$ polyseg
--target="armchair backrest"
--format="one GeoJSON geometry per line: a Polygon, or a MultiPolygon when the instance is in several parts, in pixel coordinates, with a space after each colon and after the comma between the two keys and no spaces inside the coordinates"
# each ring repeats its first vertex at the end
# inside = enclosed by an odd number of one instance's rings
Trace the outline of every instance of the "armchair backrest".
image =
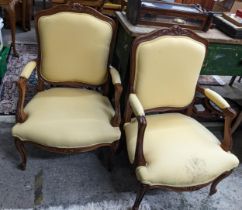
{"type": "Polygon", "coordinates": [[[106,82],[108,73],[108,67],[110,60],[112,45],[115,29],[115,25],[114,21],[91,8],[82,6],[79,4],[74,4],[70,5],[62,5],[39,13],[36,17],[36,28],[39,45],[39,71],[40,75],[45,81],[53,83],[81,83],[98,86],[103,84],[106,82]]]}
{"type": "Polygon", "coordinates": [[[194,33],[186,29],[182,29],[177,26],[170,28],[162,29],[153,33],[136,38],[133,44],[131,60],[130,92],[136,94],[141,102],[145,110],[151,110],[157,108],[182,108],[188,106],[193,100],[197,82],[206,52],[207,45],[207,41],[201,38],[194,33]]]}

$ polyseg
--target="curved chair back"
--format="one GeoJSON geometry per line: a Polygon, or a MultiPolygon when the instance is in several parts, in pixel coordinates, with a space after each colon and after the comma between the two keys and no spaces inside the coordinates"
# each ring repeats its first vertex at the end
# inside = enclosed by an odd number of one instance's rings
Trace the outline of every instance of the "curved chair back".
{"type": "Polygon", "coordinates": [[[202,67],[203,61],[205,57],[207,44],[206,40],[202,39],[195,34],[188,30],[176,26],[171,28],[160,30],[136,39],[133,45],[132,54],[131,77],[130,76],[131,91],[137,95],[141,102],[145,110],[151,110],[155,108],[167,107],[174,108],[179,108],[188,106],[193,100],[195,92],[197,81],[202,67]]]}
{"type": "Polygon", "coordinates": [[[72,5],[62,5],[39,13],[36,18],[36,27],[39,45],[39,75],[46,81],[52,83],[82,83],[96,86],[104,84],[106,82],[108,73],[108,68],[112,46],[113,36],[115,29],[115,25],[114,21],[91,8],[85,7],[78,4],[74,4],[72,5]]]}

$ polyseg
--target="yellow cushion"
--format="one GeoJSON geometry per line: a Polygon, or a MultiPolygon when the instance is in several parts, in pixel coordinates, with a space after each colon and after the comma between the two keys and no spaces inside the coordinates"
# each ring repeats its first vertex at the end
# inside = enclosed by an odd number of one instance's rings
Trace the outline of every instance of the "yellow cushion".
{"type": "Polygon", "coordinates": [[[208,88],[207,89],[206,87],[204,92],[207,97],[220,108],[222,109],[229,108],[230,106],[226,100],[224,98],[214,91],[208,88]]]}
{"type": "Polygon", "coordinates": [[[156,107],[182,107],[188,105],[193,99],[195,93],[195,89],[202,65],[205,56],[206,50],[205,46],[201,43],[188,37],[161,36],[155,39],[140,44],[137,49],[136,56],[136,72],[134,89],[144,108],[144,109],[148,109],[156,107]]]}
{"type": "Polygon", "coordinates": [[[47,80],[56,82],[71,81],[82,82],[97,85],[103,84],[107,78],[107,65],[110,45],[112,37],[112,28],[110,24],[91,15],[82,13],[60,12],[59,13],[47,16],[43,16],[38,20],[39,33],[41,42],[40,44],[42,56],[41,71],[42,76],[47,80]]]}
{"type": "Polygon", "coordinates": [[[121,10],[121,5],[120,4],[116,4],[108,2],[104,4],[103,7],[104,11],[105,9],[110,10],[121,10]]]}
{"type": "Polygon", "coordinates": [[[73,148],[90,146],[105,143],[111,143],[120,139],[120,131],[118,127],[112,127],[110,121],[114,113],[114,111],[107,97],[105,97],[95,91],[83,89],[67,88],[53,88],[39,93],[26,105],[25,112],[29,115],[27,120],[21,124],[19,123],[14,126],[12,132],[14,136],[19,138],[24,141],[30,141],[51,147],[66,148],[73,148]]]}
{"type": "Polygon", "coordinates": [[[144,116],[145,114],[144,110],[138,98],[135,94],[130,94],[129,97],[129,102],[132,109],[136,117],[137,116],[144,116]]]}
{"type": "Polygon", "coordinates": [[[35,69],[37,64],[36,61],[31,61],[27,63],[24,67],[20,75],[20,77],[22,77],[28,79],[32,73],[34,69],[35,69]]]}
{"type": "MultiPolygon", "coordinates": [[[[147,126],[144,139],[144,155],[147,162],[147,166],[141,166],[136,168],[136,175],[139,181],[145,184],[152,185],[162,185],[180,187],[193,186],[206,183],[214,179],[226,171],[228,171],[238,166],[239,162],[236,156],[228,152],[223,151],[217,138],[203,126],[195,120],[182,114],[174,113],[169,113],[167,114],[151,115],[147,117],[147,126]]],[[[137,134],[137,122],[135,118],[131,122],[125,125],[125,129],[128,153],[130,161],[132,164],[134,160],[137,134]]]]}

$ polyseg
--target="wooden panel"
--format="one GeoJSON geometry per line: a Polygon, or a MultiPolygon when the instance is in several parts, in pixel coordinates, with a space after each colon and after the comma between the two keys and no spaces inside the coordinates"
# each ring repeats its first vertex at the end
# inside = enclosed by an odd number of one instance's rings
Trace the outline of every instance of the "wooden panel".
{"type": "Polygon", "coordinates": [[[232,75],[230,76],[242,75],[242,46],[238,45],[222,44],[210,44],[208,48],[208,52],[205,60],[201,74],[210,75],[232,75]]]}

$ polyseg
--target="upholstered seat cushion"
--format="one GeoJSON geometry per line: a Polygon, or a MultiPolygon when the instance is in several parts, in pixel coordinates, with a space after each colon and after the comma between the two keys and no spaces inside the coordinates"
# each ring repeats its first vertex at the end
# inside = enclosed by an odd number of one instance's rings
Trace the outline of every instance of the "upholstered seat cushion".
{"type": "MultiPolygon", "coordinates": [[[[208,183],[223,173],[236,167],[239,163],[238,159],[232,154],[223,150],[220,146],[219,140],[209,131],[202,125],[195,120],[187,116],[176,113],[169,113],[167,114],[160,114],[147,116],[147,125],[144,137],[144,154],[147,164],[146,166],[141,166],[136,168],[136,175],[139,181],[145,184],[152,185],[159,185],[179,187],[193,186],[208,183]]],[[[133,163],[134,159],[137,136],[137,123],[136,119],[132,119],[131,123],[127,123],[125,126],[126,139],[129,158],[131,163],[133,163]]]]}
{"type": "Polygon", "coordinates": [[[105,97],[97,92],[85,89],[65,88],[54,88],[38,93],[26,106],[25,110],[28,115],[28,119],[23,123],[19,123],[14,126],[12,132],[14,136],[19,138],[24,141],[30,141],[47,146],[62,148],[74,148],[91,146],[104,143],[111,143],[120,139],[120,131],[118,127],[112,127],[110,121],[114,113],[114,111],[107,97],[105,97]]]}

